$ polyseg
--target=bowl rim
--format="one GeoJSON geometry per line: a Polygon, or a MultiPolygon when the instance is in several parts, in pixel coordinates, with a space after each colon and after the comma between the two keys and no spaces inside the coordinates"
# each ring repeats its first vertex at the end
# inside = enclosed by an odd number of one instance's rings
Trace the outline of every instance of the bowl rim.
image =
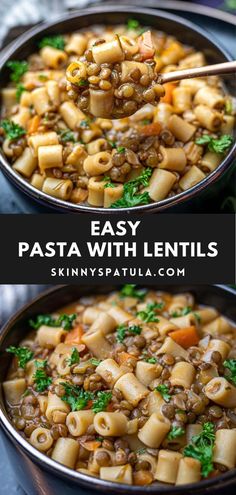
{"type": "MultiPolygon", "coordinates": [[[[153,202],[147,205],[142,205],[129,208],[106,208],[89,206],[82,204],[75,204],[50,196],[42,191],[36,189],[24,178],[14,170],[0,149],[0,167],[7,178],[14,183],[14,185],[32,199],[37,201],[45,206],[53,207],[63,212],[112,214],[127,213],[141,213],[166,210],[166,208],[170,208],[183,203],[196,196],[206,189],[210,184],[214,184],[219,177],[224,175],[228,166],[236,155],[236,143],[235,141],[230,150],[216,169],[209,174],[200,182],[189,189],[169,198],[164,199],[158,202],[153,202]]],[[[6,62],[21,45],[38,35],[43,31],[49,29],[69,20],[87,16],[93,17],[93,14],[106,13],[142,14],[174,21],[186,28],[198,33],[202,37],[212,44],[219,50],[226,60],[233,60],[232,55],[207,31],[194,23],[175,14],[169,13],[163,10],[154,9],[136,8],[125,6],[120,6],[94,7],[71,12],[61,16],[51,22],[42,23],[28,30],[19,37],[3,50],[3,54],[0,58],[0,72],[6,62]]]]}
{"type": "MultiPolygon", "coordinates": [[[[59,476],[63,476],[77,484],[78,483],[85,487],[92,486],[95,490],[103,489],[108,492],[112,490],[119,492],[125,491],[132,493],[138,492],[141,495],[145,492],[153,494],[156,493],[161,495],[161,493],[173,495],[174,492],[177,495],[183,495],[183,492],[190,490],[193,492],[199,489],[214,487],[215,483],[219,489],[220,484],[236,478],[236,468],[229,471],[217,477],[195,483],[177,486],[162,486],[152,485],[144,486],[128,485],[121,483],[115,483],[97,478],[83,473],[78,472],[63,465],[46,456],[45,454],[40,452],[21,436],[11,423],[7,415],[0,405],[0,423],[10,439],[35,461],[50,471],[56,472],[59,476]]],[[[11,330],[12,325],[16,322],[26,310],[39,301],[43,300],[49,295],[68,287],[68,284],[61,284],[49,288],[43,291],[22,307],[5,323],[1,330],[0,337],[0,353],[2,343],[5,337],[11,330]]],[[[222,284],[212,284],[208,286],[217,288],[226,293],[236,296],[236,289],[222,284]]],[[[155,284],[158,286],[162,287],[162,284],[155,284]]]]}

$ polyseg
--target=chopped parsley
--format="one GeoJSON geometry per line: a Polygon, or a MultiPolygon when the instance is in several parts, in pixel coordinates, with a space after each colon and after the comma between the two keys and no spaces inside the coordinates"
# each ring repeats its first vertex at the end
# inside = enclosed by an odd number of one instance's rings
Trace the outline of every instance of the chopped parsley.
{"type": "Polygon", "coordinates": [[[81,86],[87,86],[89,83],[87,79],[80,79],[76,84],[76,85],[81,86]]]}
{"type": "Polygon", "coordinates": [[[223,362],[224,367],[228,369],[230,371],[230,375],[225,376],[236,385],[236,359],[228,359],[223,362]]]}
{"type": "Polygon", "coordinates": [[[136,284],[125,284],[120,291],[120,296],[121,298],[128,297],[132,297],[137,298],[141,300],[145,297],[147,290],[145,289],[136,289],[136,284]]]}
{"type": "Polygon", "coordinates": [[[96,398],[93,402],[92,408],[93,412],[97,413],[102,411],[106,410],[107,407],[112,397],[112,392],[99,391],[96,398]]]}
{"type": "Polygon", "coordinates": [[[64,314],[60,315],[58,318],[54,318],[50,315],[47,314],[43,315],[39,315],[37,316],[35,321],[31,319],[29,321],[29,325],[33,328],[37,330],[40,326],[45,325],[53,327],[60,327],[60,326],[64,328],[64,330],[70,330],[72,327],[73,322],[76,318],[77,315],[75,313],[70,315],[64,314]]]}
{"type": "Polygon", "coordinates": [[[116,148],[116,142],[112,141],[108,139],[107,140],[107,141],[113,149],[116,148]]]}
{"type": "Polygon", "coordinates": [[[185,431],[184,428],[175,426],[172,426],[172,428],[168,434],[167,437],[168,440],[174,440],[174,439],[183,435],[184,435],[185,431]]]}
{"type": "Polygon", "coordinates": [[[159,360],[155,357],[148,357],[150,358],[145,358],[145,362],[152,364],[156,364],[158,361],[159,360]]]}
{"type": "Polygon", "coordinates": [[[201,319],[200,315],[196,312],[193,312],[193,314],[195,318],[198,323],[201,323],[201,319]]]}
{"type": "Polygon", "coordinates": [[[118,342],[122,343],[125,337],[126,337],[126,333],[128,333],[132,335],[140,335],[142,330],[140,326],[136,325],[134,325],[129,327],[123,324],[117,328],[117,335],[116,337],[118,342]]]}
{"type": "Polygon", "coordinates": [[[140,28],[140,24],[138,20],[134,19],[128,19],[127,24],[127,29],[130,30],[136,30],[140,28]]]}
{"type": "Polygon", "coordinates": [[[17,357],[19,366],[21,368],[25,368],[27,362],[31,360],[34,354],[29,348],[25,347],[17,347],[11,346],[6,349],[6,352],[14,354],[17,357]]]}
{"type": "Polygon", "coordinates": [[[60,384],[64,387],[65,391],[65,394],[60,398],[70,406],[72,411],[76,411],[84,409],[87,406],[88,402],[94,398],[94,394],[91,392],[85,391],[81,388],[65,382],[61,382],[60,384]]]}
{"type": "Polygon", "coordinates": [[[215,438],[214,427],[213,423],[207,421],[203,426],[201,433],[192,437],[191,442],[184,450],[184,456],[191,457],[200,461],[201,465],[201,473],[203,477],[207,477],[214,469],[213,464],[213,450],[215,438]]]}
{"type": "Polygon", "coordinates": [[[190,313],[191,311],[192,313],[192,307],[188,306],[185,307],[179,311],[174,311],[176,312],[171,313],[171,317],[175,318],[176,317],[184,316],[190,313]]]}
{"type": "Polygon", "coordinates": [[[16,98],[17,102],[19,102],[22,94],[25,90],[26,92],[26,90],[23,84],[19,83],[18,82],[16,89],[16,98]]]}
{"type": "Polygon", "coordinates": [[[81,121],[79,125],[80,127],[88,129],[90,126],[90,124],[91,120],[89,119],[85,119],[81,121]]]}
{"type": "Polygon", "coordinates": [[[207,144],[208,146],[208,150],[217,153],[222,153],[226,152],[231,145],[233,141],[233,137],[227,134],[223,135],[218,138],[213,138],[212,136],[208,135],[204,135],[196,140],[196,144],[203,145],[207,144]]]}
{"type": "Polygon", "coordinates": [[[46,37],[45,37],[40,41],[39,46],[40,49],[45,47],[48,46],[52,47],[59,50],[64,50],[65,45],[65,41],[63,37],[59,35],[54,35],[56,36],[46,37]]]}
{"type": "Polygon", "coordinates": [[[126,151],[125,147],[119,146],[117,148],[117,153],[121,154],[125,152],[126,151]]]}
{"type": "Polygon", "coordinates": [[[113,203],[112,202],[111,208],[121,208],[132,207],[137,206],[143,204],[150,204],[150,197],[148,192],[138,193],[139,186],[147,187],[149,183],[150,178],[152,174],[152,169],[148,166],[141,174],[140,176],[135,179],[129,181],[124,184],[123,194],[122,197],[113,203]]]}
{"type": "Polygon", "coordinates": [[[150,122],[150,119],[143,119],[141,122],[142,125],[146,125],[150,124],[151,120],[150,122]]]}
{"type": "Polygon", "coordinates": [[[158,322],[159,320],[156,315],[155,311],[158,310],[162,310],[164,306],[164,303],[157,303],[153,302],[155,303],[148,303],[146,307],[146,310],[140,311],[137,314],[138,317],[142,319],[145,323],[154,322],[158,322]]]}
{"type": "Polygon", "coordinates": [[[47,360],[41,361],[35,360],[36,371],[35,372],[33,376],[34,381],[36,386],[36,390],[37,392],[41,392],[45,391],[52,382],[52,378],[48,376],[45,369],[47,365],[47,360]]]}
{"type": "Polygon", "coordinates": [[[169,402],[171,397],[170,392],[169,394],[169,390],[167,386],[163,384],[158,385],[155,389],[155,390],[159,392],[160,392],[160,393],[165,401],[165,402],[169,402]]]}
{"type": "Polygon", "coordinates": [[[28,70],[28,63],[25,61],[19,61],[9,60],[6,65],[11,71],[10,76],[10,80],[16,83],[19,83],[21,79],[21,78],[28,70]]]}
{"type": "Polygon", "coordinates": [[[71,366],[80,362],[80,356],[78,350],[74,347],[73,346],[70,358],[69,357],[67,361],[69,366],[71,366]]]}
{"type": "Polygon", "coordinates": [[[104,182],[106,182],[105,186],[104,184],[104,189],[107,188],[115,188],[115,184],[111,182],[110,177],[108,176],[104,176],[103,179],[104,182]]]}
{"type": "Polygon", "coordinates": [[[60,130],[59,133],[61,141],[64,143],[69,141],[74,142],[76,141],[74,133],[70,130],[68,129],[64,129],[66,130],[60,130]]]}
{"type": "Polygon", "coordinates": [[[141,448],[136,450],[136,454],[141,455],[145,453],[146,453],[147,449],[148,448],[143,447],[145,448],[141,448]]]}
{"type": "Polygon", "coordinates": [[[24,128],[10,120],[6,119],[0,123],[0,125],[4,130],[6,137],[11,140],[15,140],[26,134],[26,130],[24,128]]]}
{"type": "Polygon", "coordinates": [[[97,366],[101,363],[101,360],[94,358],[92,358],[89,360],[92,365],[97,366]]]}

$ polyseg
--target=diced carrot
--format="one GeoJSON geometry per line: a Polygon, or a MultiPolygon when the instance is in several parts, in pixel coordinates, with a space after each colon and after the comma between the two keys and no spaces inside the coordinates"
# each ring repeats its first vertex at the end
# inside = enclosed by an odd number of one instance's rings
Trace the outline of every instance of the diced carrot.
{"type": "Polygon", "coordinates": [[[37,132],[40,122],[40,117],[37,115],[35,115],[31,120],[30,118],[28,130],[28,134],[32,134],[36,132],[37,132]]]}
{"type": "Polygon", "coordinates": [[[85,408],[87,410],[92,408],[93,402],[92,400],[89,400],[85,408]]]}
{"type": "Polygon", "coordinates": [[[174,83],[168,82],[170,83],[166,83],[163,85],[165,90],[165,94],[164,96],[160,98],[160,102],[167,103],[171,104],[172,102],[172,98],[173,90],[174,90],[176,86],[174,83]]]}
{"type": "Polygon", "coordinates": [[[153,479],[153,476],[151,472],[146,470],[140,470],[138,471],[133,473],[134,483],[136,485],[140,486],[144,486],[152,483],[153,479]]]}
{"type": "Polygon", "coordinates": [[[101,442],[99,441],[93,440],[95,441],[91,441],[83,442],[82,445],[86,450],[90,451],[94,451],[100,447],[101,446],[101,442]]]}
{"type": "Polygon", "coordinates": [[[106,409],[107,412],[113,412],[114,410],[114,408],[113,403],[109,403],[106,409]]]}
{"type": "Polygon", "coordinates": [[[195,326],[187,326],[189,327],[181,328],[181,329],[170,332],[169,335],[175,342],[181,346],[186,349],[190,347],[198,344],[199,340],[200,340],[195,326]]]}
{"type": "Polygon", "coordinates": [[[81,325],[77,325],[79,326],[74,327],[67,335],[65,339],[65,344],[81,344],[82,342],[82,340],[81,340],[84,333],[83,327],[81,325]]]}
{"type": "Polygon", "coordinates": [[[151,33],[150,29],[149,31],[144,32],[140,37],[139,35],[138,41],[139,51],[142,56],[142,60],[145,60],[153,57],[155,52],[155,50],[153,44],[151,33]]]}
{"type": "Polygon", "coordinates": [[[161,124],[159,122],[155,122],[150,124],[144,125],[139,127],[139,131],[142,135],[147,136],[152,136],[159,135],[162,128],[161,124]]]}
{"type": "Polygon", "coordinates": [[[121,365],[126,363],[128,359],[132,358],[132,359],[136,357],[134,356],[133,355],[126,352],[121,352],[117,357],[119,364],[121,365]]]}

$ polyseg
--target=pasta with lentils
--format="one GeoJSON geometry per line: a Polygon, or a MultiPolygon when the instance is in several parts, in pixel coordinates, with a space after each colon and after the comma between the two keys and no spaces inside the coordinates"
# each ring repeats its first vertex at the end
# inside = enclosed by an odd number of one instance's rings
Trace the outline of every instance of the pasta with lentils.
{"type": "MultiPolygon", "coordinates": [[[[150,62],[148,72],[153,71],[152,65],[155,61],[155,70],[160,72],[205,65],[206,61],[203,53],[182,44],[172,36],[152,29],[150,33],[154,50],[150,59],[141,64],[138,60],[140,53],[132,53],[141,35],[141,27],[136,20],[129,20],[126,25],[111,26],[94,26],[68,35],[43,38],[39,44],[39,51],[29,56],[27,61],[9,61],[7,65],[9,69],[10,85],[2,90],[2,105],[0,131],[3,152],[10,161],[14,170],[35,188],[48,195],[67,202],[105,208],[128,208],[160,201],[185,191],[197,184],[218,167],[232,143],[234,120],[233,99],[225,92],[221,78],[214,77],[186,80],[176,83],[167,83],[155,93],[150,76],[140,70],[140,65],[145,66],[150,62]],[[92,90],[93,106],[107,108],[110,85],[115,88],[118,113],[133,113],[140,105],[140,98],[144,98],[147,103],[130,117],[114,120],[99,117],[88,118],[82,108],[87,111],[88,95],[92,90]],[[100,58],[98,64],[92,62],[92,51],[101,49],[103,39],[106,45],[113,42],[115,33],[123,43],[125,82],[120,81],[119,67],[100,58]],[[87,61],[89,78],[81,78],[80,59],[87,61]],[[152,105],[154,96],[161,100],[157,106],[152,105]],[[69,89],[66,79],[67,68],[71,80],[69,89]],[[78,90],[80,104],[78,108],[78,90]]],[[[114,54],[113,46],[109,53],[114,54]]]]}
{"type": "Polygon", "coordinates": [[[124,484],[147,485],[157,482],[179,485],[196,482],[234,468],[236,463],[236,351],[235,326],[213,307],[199,306],[191,293],[172,294],[159,291],[140,289],[129,283],[118,292],[82,298],[77,302],[51,315],[39,315],[29,321],[31,331],[18,347],[10,346],[5,351],[14,355],[6,380],[3,384],[8,414],[13,424],[31,445],[47,456],[71,469],[102,479],[124,484]]]}

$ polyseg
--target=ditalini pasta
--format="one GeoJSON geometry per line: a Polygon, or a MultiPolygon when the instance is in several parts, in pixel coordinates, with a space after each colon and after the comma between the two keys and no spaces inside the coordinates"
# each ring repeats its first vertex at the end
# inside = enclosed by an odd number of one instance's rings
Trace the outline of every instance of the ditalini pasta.
{"type": "Polygon", "coordinates": [[[172,294],[165,292],[137,288],[133,285],[125,285],[121,290],[102,295],[83,298],[51,315],[37,315],[29,321],[30,333],[17,347],[11,346],[5,350],[14,356],[3,385],[6,406],[9,417],[14,426],[31,445],[47,456],[71,469],[117,483],[144,485],[159,483],[178,485],[198,482],[236,467],[236,350],[235,325],[212,307],[199,306],[191,293],[172,294]]]}
{"type": "Polygon", "coordinates": [[[142,28],[136,20],[131,29],[128,25],[106,26],[93,26],[75,33],[44,38],[39,43],[39,51],[29,57],[27,61],[12,61],[8,63],[10,83],[2,92],[0,135],[3,152],[12,165],[13,169],[33,187],[47,195],[68,202],[102,208],[130,208],[164,200],[187,190],[202,181],[219,166],[232,143],[235,120],[233,99],[226,91],[222,80],[217,77],[196,78],[175,83],[158,84],[158,73],[208,64],[204,54],[189,46],[184,45],[170,35],[148,28],[142,28]],[[111,115],[117,119],[111,121],[111,115]]]}

